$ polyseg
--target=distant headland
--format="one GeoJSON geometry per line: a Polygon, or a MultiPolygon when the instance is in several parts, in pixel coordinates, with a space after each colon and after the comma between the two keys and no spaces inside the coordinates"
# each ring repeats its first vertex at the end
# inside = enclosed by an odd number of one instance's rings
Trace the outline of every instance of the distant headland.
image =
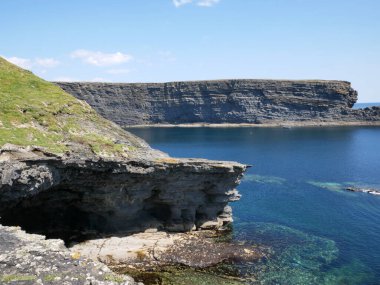
{"type": "Polygon", "coordinates": [[[59,86],[76,97],[86,101],[103,116],[117,123],[122,126],[145,125],[163,126],[168,125],[244,125],[270,126],[287,125],[291,126],[350,125],[380,125],[380,107],[376,107],[361,109],[351,109],[357,101],[357,91],[352,88],[350,82],[327,80],[238,80],[223,80],[153,83],[99,83],[77,82],[54,82],[59,86]]]}

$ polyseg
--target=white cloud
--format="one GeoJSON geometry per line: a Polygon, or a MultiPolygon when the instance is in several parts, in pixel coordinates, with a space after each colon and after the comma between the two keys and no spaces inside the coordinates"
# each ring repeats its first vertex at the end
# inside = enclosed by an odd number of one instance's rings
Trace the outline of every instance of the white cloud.
{"type": "MultiPolygon", "coordinates": [[[[22,68],[27,69],[31,69],[35,67],[51,68],[55,67],[61,63],[59,61],[52,58],[42,58],[30,59],[17,57],[13,56],[15,57],[4,57],[5,59],[14,64],[22,68]]],[[[41,72],[46,72],[46,69],[41,72]]]]}
{"type": "Polygon", "coordinates": [[[200,6],[206,7],[210,7],[218,3],[221,0],[201,0],[197,2],[197,5],[200,6]]]}
{"type": "Polygon", "coordinates": [[[128,69],[109,69],[111,70],[107,70],[106,73],[114,75],[125,74],[129,73],[131,71],[128,69]]]}
{"type": "Polygon", "coordinates": [[[52,68],[57,66],[61,63],[59,61],[52,58],[39,58],[35,59],[35,64],[42,67],[48,68],[52,68]]]}
{"type": "Polygon", "coordinates": [[[16,57],[4,57],[6,60],[22,68],[26,69],[30,69],[32,66],[32,60],[24,58],[16,57]]]}
{"type": "Polygon", "coordinates": [[[177,8],[187,4],[193,3],[193,2],[197,5],[203,7],[211,7],[221,1],[219,0],[196,0],[198,1],[190,0],[172,0],[173,3],[177,8]]]}
{"type": "Polygon", "coordinates": [[[130,55],[119,52],[113,53],[105,53],[97,51],[93,51],[81,49],[80,49],[71,53],[71,57],[80,59],[85,63],[97,66],[105,66],[116,65],[128,62],[128,61],[132,60],[132,56],[130,55]]]}
{"type": "Polygon", "coordinates": [[[183,5],[191,3],[193,0],[172,0],[174,5],[176,6],[174,7],[179,7],[183,5]]]}

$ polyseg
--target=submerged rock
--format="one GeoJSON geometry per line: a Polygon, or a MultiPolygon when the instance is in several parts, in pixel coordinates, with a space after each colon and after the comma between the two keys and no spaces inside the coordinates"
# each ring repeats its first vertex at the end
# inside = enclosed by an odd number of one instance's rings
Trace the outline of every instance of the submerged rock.
{"type": "Polygon", "coordinates": [[[365,188],[355,187],[346,187],[345,189],[348,191],[355,192],[359,192],[366,193],[374,195],[380,195],[380,189],[365,188]]]}

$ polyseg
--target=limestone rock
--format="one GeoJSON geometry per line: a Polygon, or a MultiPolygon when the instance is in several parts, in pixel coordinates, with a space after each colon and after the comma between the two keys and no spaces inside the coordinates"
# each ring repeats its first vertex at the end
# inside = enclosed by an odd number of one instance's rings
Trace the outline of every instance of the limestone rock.
{"type": "Polygon", "coordinates": [[[111,272],[109,268],[103,264],[86,259],[71,253],[64,245],[63,241],[54,239],[46,240],[44,236],[32,234],[27,234],[18,227],[5,227],[0,224],[0,284],[34,284],[91,285],[111,285],[115,284],[134,285],[138,285],[132,278],[126,275],[117,275],[111,272]]]}
{"type": "Polygon", "coordinates": [[[0,215],[2,225],[19,225],[29,232],[43,234],[51,238],[62,238],[67,242],[102,236],[120,235],[144,231],[155,231],[160,230],[181,232],[204,228],[205,223],[211,221],[206,228],[220,228],[232,221],[231,209],[227,206],[229,202],[237,200],[240,196],[235,189],[247,166],[233,162],[210,161],[202,159],[176,159],[158,156],[151,160],[138,159],[128,160],[82,159],[70,157],[45,156],[41,154],[32,154],[23,150],[5,148],[0,151],[0,156],[11,155],[13,159],[0,162],[0,215]]]}
{"type": "Polygon", "coordinates": [[[328,122],[343,123],[347,122],[367,124],[380,121],[380,108],[376,107],[359,110],[350,109],[357,100],[357,92],[352,88],[350,83],[345,81],[303,80],[296,81],[286,80],[216,80],[210,81],[176,82],[162,83],[100,83],[56,82],[59,86],[79,99],[84,100],[97,110],[100,114],[122,126],[153,124],[178,124],[201,123],[217,124],[224,123],[283,124],[287,122],[297,122],[301,124],[322,124],[328,122]]]}
{"type": "Polygon", "coordinates": [[[174,266],[183,265],[195,268],[204,268],[216,265],[222,262],[229,261],[256,261],[266,256],[268,250],[259,247],[229,242],[215,241],[215,231],[202,231],[190,233],[168,233],[164,232],[148,233],[139,233],[124,237],[115,237],[92,240],[77,244],[71,248],[72,253],[76,253],[96,261],[100,261],[106,264],[116,271],[122,271],[123,268],[131,268],[139,270],[153,270],[167,266],[174,266]]]}

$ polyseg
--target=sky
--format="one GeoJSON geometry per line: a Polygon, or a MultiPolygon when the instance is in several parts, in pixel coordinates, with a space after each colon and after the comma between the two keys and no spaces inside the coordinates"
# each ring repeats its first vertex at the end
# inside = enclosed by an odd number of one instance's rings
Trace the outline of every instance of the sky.
{"type": "Polygon", "coordinates": [[[39,76],[47,80],[64,81],[152,82],[219,79],[318,79],[350,81],[359,94],[359,102],[380,102],[380,0],[64,0],[60,1],[46,0],[0,0],[0,55],[18,65],[31,70],[39,76]]]}

